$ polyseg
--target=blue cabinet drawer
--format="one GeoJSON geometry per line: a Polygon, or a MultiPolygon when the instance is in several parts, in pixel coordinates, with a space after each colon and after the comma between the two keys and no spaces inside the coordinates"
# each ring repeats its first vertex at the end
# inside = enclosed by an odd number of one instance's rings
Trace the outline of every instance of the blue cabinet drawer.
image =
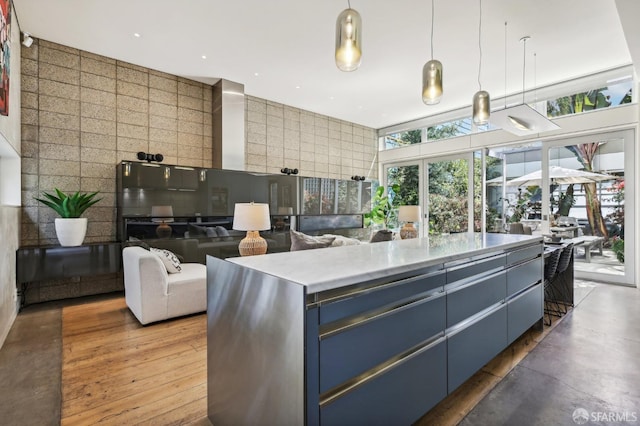
{"type": "Polygon", "coordinates": [[[446,372],[446,340],[441,338],[431,344],[401,359],[331,399],[322,403],[320,407],[320,424],[325,425],[362,425],[371,426],[408,425],[414,422],[446,396],[447,377],[446,372]]]}
{"type": "Polygon", "coordinates": [[[445,297],[443,292],[388,311],[384,311],[354,323],[334,324],[320,327],[320,393],[325,392],[356,376],[357,376],[443,332],[445,327],[445,297]]]}
{"type": "Polygon", "coordinates": [[[447,327],[450,327],[507,298],[506,297],[506,272],[503,271],[451,290],[447,294],[447,327]]]}
{"type": "Polygon", "coordinates": [[[498,268],[503,268],[506,263],[506,255],[497,255],[458,266],[449,268],[447,270],[447,283],[451,283],[494,270],[498,268]]]}
{"type": "Polygon", "coordinates": [[[542,281],[543,275],[543,257],[539,257],[535,259],[518,265],[507,270],[507,295],[510,296],[515,294],[523,290],[531,285],[542,281]]]}
{"type": "Polygon", "coordinates": [[[508,322],[507,326],[508,334],[508,343],[510,344],[515,340],[534,324],[543,317],[543,295],[542,284],[538,284],[509,301],[507,306],[508,322]]]}
{"type": "Polygon", "coordinates": [[[541,256],[543,248],[542,244],[536,244],[536,245],[517,250],[512,251],[507,253],[507,265],[511,265],[525,261],[536,257],[541,256]]]}
{"type": "Polygon", "coordinates": [[[448,337],[447,344],[448,366],[448,393],[452,392],[507,346],[507,314],[506,303],[480,317],[448,337]]]}
{"type": "Polygon", "coordinates": [[[357,291],[346,297],[320,305],[320,323],[324,324],[359,314],[412,298],[418,298],[422,294],[436,290],[445,284],[446,273],[443,269],[434,272],[387,283],[361,291],[357,291]]]}

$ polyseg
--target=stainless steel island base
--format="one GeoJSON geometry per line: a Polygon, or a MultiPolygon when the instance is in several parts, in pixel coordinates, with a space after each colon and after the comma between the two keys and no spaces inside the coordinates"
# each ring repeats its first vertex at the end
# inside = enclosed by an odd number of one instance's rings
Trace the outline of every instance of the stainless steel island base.
{"type": "Polygon", "coordinates": [[[447,236],[228,259],[207,258],[208,290],[208,417],[214,425],[411,424],[471,376],[531,326],[543,320],[543,249],[540,237],[491,234],[459,234],[447,236]]]}

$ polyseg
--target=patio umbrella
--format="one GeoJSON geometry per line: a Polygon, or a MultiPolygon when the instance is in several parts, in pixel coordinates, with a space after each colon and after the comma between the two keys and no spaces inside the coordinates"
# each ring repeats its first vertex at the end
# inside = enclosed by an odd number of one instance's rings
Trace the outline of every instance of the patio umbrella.
{"type": "MultiPolygon", "coordinates": [[[[616,177],[611,175],[572,169],[556,166],[549,166],[549,177],[554,184],[576,184],[597,182],[616,179],[616,177]]],[[[515,186],[541,186],[542,180],[542,170],[539,170],[508,181],[507,180],[506,185],[515,186]]]]}

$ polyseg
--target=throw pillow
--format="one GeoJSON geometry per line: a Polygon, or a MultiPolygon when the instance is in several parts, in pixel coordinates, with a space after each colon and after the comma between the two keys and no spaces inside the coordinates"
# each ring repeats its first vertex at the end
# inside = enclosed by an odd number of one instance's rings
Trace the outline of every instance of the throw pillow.
{"type": "Polygon", "coordinates": [[[157,255],[161,260],[165,267],[168,273],[177,273],[181,272],[180,262],[177,256],[172,252],[168,250],[164,249],[155,248],[151,247],[150,251],[157,255]]]}
{"type": "Polygon", "coordinates": [[[194,238],[202,237],[206,237],[207,235],[207,228],[202,226],[194,225],[196,224],[189,223],[188,225],[188,229],[189,237],[194,238]]]}
{"type": "Polygon", "coordinates": [[[218,235],[215,227],[207,227],[206,230],[206,235],[207,237],[216,238],[218,237],[218,235]]]}
{"type": "Polygon", "coordinates": [[[324,234],[323,237],[333,237],[335,238],[334,242],[330,245],[333,247],[342,246],[357,245],[361,244],[360,240],[353,238],[347,237],[340,235],[328,234],[324,234]]]}
{"type": "Polygon", "coordinates": [[[335,238],[334,236],[330,237],[321,236],[317,237],[311,236],[298,231],[290,230],[291,246],[290,250],[294,251],[312,249],[329,247],[334,242],[335,238]]]}
{"type": "Polygon", "coordinates": [[[370,242],[373,243],[375,242],[390,241],[392,240],[393,235],[392,231],[388,230],[379,230],[372,236],[370,242]]]}
{"type": "Polygon", "coordinates": [[[129,239],[125,244],[125,246],[138,246],[148,251],[150,250],[150,246],[148,244],[141,240],[135,237],[129,237],[129,239]]]}
{"type": "Polygon", "coordinates": [[[222,226],[216,226],[216,229],[215,227],[218,236],[221,237],[228,237],[230,236],[228,230],[222,226]]]}

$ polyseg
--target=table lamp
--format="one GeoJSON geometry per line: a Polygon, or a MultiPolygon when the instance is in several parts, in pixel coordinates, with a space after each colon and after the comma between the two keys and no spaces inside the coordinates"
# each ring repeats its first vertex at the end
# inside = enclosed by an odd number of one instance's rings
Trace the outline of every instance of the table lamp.
{"type": "Polygon", "coordinates": [[[268,203],[236,203],[234,209],[233,230],[247,231],[246,237],[239,242],[239,251],[241,256],[248,256],[252,255],[265,254],[267,250],[267,241],[261,237],[259,233],[260,230],[267,230],[271,228],[269,209],[268,203]]]}
{"type": "Polygon", "coordinates": [[[414,225],[414,222],[419,222],[421,219],[421,215],[420,206],[407,205],[405,206],[399,206],[398,220],[405,223],[400,231],[400,235],[402,239],[410,239],[418,237],[418,232],[414,225]]]}
{"type": "Polygon", "coordinates": [[[170,205],[163,205],[161,206],[152,206],[151,217],[152,215],[152,222],[161,223],[156,229],[156,235],[160,238],[166,238],[170,237],[172,233],[172,228],[166,222],[174,222],[172,206],[170,205]]]}

